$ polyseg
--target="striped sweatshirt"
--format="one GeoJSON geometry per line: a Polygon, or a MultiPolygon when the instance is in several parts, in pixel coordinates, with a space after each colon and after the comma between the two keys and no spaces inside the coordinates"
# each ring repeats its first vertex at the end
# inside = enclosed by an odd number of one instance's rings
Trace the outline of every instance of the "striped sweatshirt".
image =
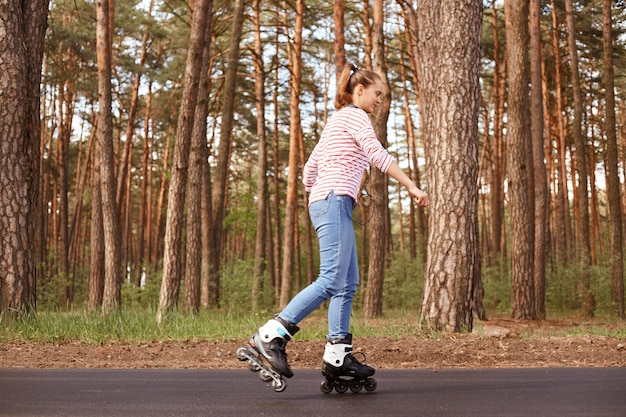
{"type": "Polygon", "coordinates": [[[303,181],[306,191],[311,193],[309,199],[309,204],[320,200],[324,200],[332,190],[337,195],[347,195],[358,201],[357,195],[364,171],[371,163],[383,172],[387,172],[394,159],[381,144],[377,138],[371,121],[366,112],[356,107],[348,106],[341,109],[330,118],[323,130],[321,137],[305,165],[303,175],[303,181]]]}

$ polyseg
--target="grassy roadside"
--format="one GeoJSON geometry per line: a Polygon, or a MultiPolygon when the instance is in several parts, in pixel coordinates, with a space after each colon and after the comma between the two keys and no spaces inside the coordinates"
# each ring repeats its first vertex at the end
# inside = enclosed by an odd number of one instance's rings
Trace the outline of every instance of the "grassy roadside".
{"type": "MultiPolygon", "coordinates": [[[[21,341],[44,343],[60,343],[70,341],[81,341],[87,344],[100,345],[112,340],[131,343],[163,340],[180,341],[197,340],[212,341],[245,339],[271,316],[270,312],[248,313],[236,313],[221,311],[203,311],[195,316],[176,311],[172,312],[165,324],[159,328],[156,322],[156,312],[152,309],[123,309],[116,313],[105,316],[85,311],[49,312],[40,312],[35,316],[27,316],[0,326],[0,342],[21,341]]],[[[541,322],[528,322],[519,333],[522,338],[573,336],[586,334],[620,338],[626,338],[626,322],[610,317],[598,317],[591,320],[584,320],[571,315],[560,316],[541,322]]],[[[351,324],[353,332],[361,337],[390,337],[397,340],[406,337],[439,338],[440,334],[419,330],[417,324],[417,312],[389,311],[381,319],[365,320],[360,312],[355,312],[351,324]]],[[[297,340],[318,340],[326,334],[326,311],[318,310],[304,322],[297,340]]],[[[487,326],[493,325],[494,320],[484,322],[475,319],[474,331],[480,333],[487,326]]]]}

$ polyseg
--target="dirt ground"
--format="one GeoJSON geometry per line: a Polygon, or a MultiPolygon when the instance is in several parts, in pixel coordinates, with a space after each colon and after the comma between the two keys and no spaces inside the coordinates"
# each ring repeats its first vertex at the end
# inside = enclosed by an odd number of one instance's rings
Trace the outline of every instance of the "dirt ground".
{"type": "MultiPolygon", "coordinates": [[[[409,337],[398,339],[383,337],[355,337],[355,352],[362,352],[366,358],[365,362],[376,368],[459,368],[568,367],[626,367],[626,338],[597,335],[597,328],[623,329],[626,324],[601,324],[572,320],[530,322],[501,319],[480,323],[472,334],[448,334],[436,337],[409,337]]],[[[41,344],[29,342],[0,343],[0,368],[225,368],[241,368],[246,366],[236,358],[236,351],[246,340],[233,339],[221,342],[212,342],[192,340],[183,342],[167,341],[127,344],[118,341],[96,346],[75,342],[56,344],[41,344]]],[[[288,358],[294,369],[320,367],[325,341],[303,341],[293,340],[287,347],[288,358]]]]}

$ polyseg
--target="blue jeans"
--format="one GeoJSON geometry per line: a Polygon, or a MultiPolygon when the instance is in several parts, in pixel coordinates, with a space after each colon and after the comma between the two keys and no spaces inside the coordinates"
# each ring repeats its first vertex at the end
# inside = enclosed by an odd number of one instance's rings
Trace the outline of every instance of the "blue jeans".
{"type": "Polygon", "coordinates": [[[336,195],[332,191],[324,200],[311,203],[309,209],[310,218],[315,228],[318,237],[320,249],[320,271],[318,279],[298,293],[278,316],[292,323],[297,324],[315,310],[325,301],[330,299],[328,310],[328,340],[344,338],[348,336],[353,299],[359,283],[359,275],[355,235],[352,220],[352,212],[356,204],[351,197],[343,195],[336,195]]]}

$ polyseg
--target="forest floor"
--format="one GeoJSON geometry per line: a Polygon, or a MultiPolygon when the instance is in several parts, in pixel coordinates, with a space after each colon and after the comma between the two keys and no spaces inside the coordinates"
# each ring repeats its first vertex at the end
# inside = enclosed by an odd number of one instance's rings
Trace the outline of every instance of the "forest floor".
{"type": "MultiPolygon", "coordinates": [[[[523,321],[499,318],[476,323],[473,333],[404,336],[400,338],[384,337],[354,337],[354,351],[365,353],[367,363],[376,368],[488,368],[587,367],[626,367],[625,323],[598,323],[570,318],[557,320],[523,321]]],[[[96,345],[75,341],[56,343],[42,343],[15,341],[0,343],[0,368],[201,368],[208,369],[245,367],[236,357],[236,350],[247,341],[243,338],[217,342],[197,340],[179,341],[160,341],[127,343],[116,341],[96,345]]],[[[325,341],[298,341],[297,336],[287,347],[288,359],[294,368],[320,368],[325,341]]]]}

